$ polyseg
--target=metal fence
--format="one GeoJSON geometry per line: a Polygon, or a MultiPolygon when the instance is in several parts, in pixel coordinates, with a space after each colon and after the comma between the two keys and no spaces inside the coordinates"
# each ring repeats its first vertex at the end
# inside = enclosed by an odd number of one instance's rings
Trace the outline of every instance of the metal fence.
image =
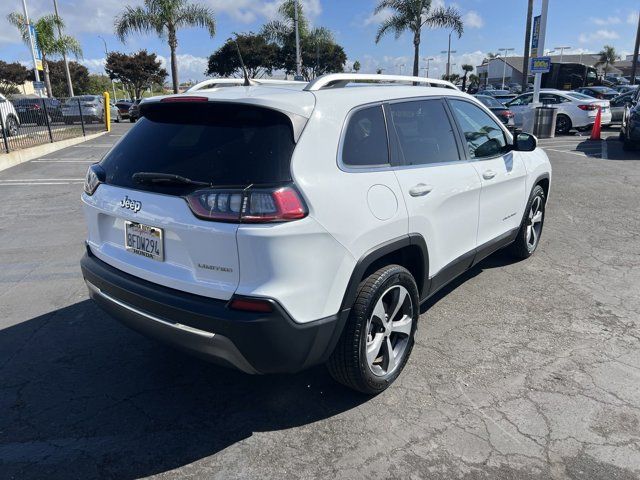
{"type": "Polygon", "coordinates": [[[0,153],[7,153],[16,150],[100,132],[106,130],[104,101],[102,96],[85,95],[76,97],[64,98],[53,98],[23,97],[8,99],[0,98],[0,153]]]}

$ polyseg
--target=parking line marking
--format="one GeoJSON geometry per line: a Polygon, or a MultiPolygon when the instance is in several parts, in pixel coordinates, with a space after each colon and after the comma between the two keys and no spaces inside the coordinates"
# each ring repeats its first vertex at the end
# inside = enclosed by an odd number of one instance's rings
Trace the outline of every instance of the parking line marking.
{"type": "Polygon", "coordinates": [[[87,145],[81,144],[83,145],[74,145],[73,148],[84,148],[103,147],[111,147],[114,145],[112,144],[95,144],[87,145]]]}
{"type": "Polygon", "coordinates": [[[58,181],[84,181],[84,178],[44,178],[40,179],[34,178],[27,179],[0,179],[0,182],[37,182],[58,181]]]}
{"type": "Polygon", "coordinates": [[[587,158],[595,158],[600,156],[600,154],[592,154],[588,155],[579,151],[568,151],[564,150],[550,149],[549,147],[548,151],[549,150],[560,153],[565,153],[574,155],[587,158]]]}
{"type": "Polygon", "coordinates": [[[608,151],[607,140],[603,140],[602,143],[602,158],[606,160],[608,160],[608,151]]]}
{"type": "Polygon", "coordinates": [[[95,163],[100,161],[96,159],[95,161],[93,160],[33,160],[30,162],[35,163],[95,163]]]}
{"type": "Polygon", "coordinates": [[[52,185],[70,185],[74,184],[79,185],[83,184],[85,182],[41,182],[31,183],[27,182],[21,183],[6,183],[0,182],[0,186],[29,186],[52,185]]]}

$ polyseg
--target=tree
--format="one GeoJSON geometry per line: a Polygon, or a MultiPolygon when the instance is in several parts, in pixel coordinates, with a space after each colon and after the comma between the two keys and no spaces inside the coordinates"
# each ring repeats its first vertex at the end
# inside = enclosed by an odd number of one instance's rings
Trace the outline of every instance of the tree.
{"type": "Polygon", "coordinates": [[[353,69],[357,74],[361,68],[361,65],[359,61],[357,59],[353,64],[353,69]]]}
{"type": "MultiPolygon", "coordinates": [[[[111,94],[112,88],[111,81],[107,75],[91,74],[88,78],[88,82],[87,93],[96,94],[103,94],[105,91],[111,94]]],[[[113,99],[114,101],[117,99],[113,99]]]]}
{"type": "Polygon", "coordinates": [[[466,86],[468,74],[474,70],[474,69],[473,65],[467,64],[463,64],[461,67],[464,72],[464,73],[462,81],[462,90],[466,92],[466,86]]]}
{"type": "Polygon", "coordinates": [[[146,33],[155,32],[159,37],[167,39],[170,50],[172,79],[174,93],[178,93],[178,70],[176,53],[178,44],[177,31],[184,27],[199,27],[206,28],[210,36],[214,36],[216,31],[214,15],[211,9],[201,4],[193,3],[188,3],[188,0],[144,0],[144,7],[134,7],[126,6],[124,12],[115,20],[115,33],[123,43],[128,35],[134,32],[146,33]]]}
{"type": "Polygon", "coordinates": [[[432,0],[380,0],[373,13],[378,14],[388,9],[393,13],[381,23],[378,29],[375,40],[377,44],[386,33],[393,32],[397,40],[403,32],[409,30],[413,35],[414,55],[413,70],[413,76],[419,76],[419,53],[422,28],[426,26],[430,28],[442,27],[451,28],[461,37],[464,30],[461,14],[455,7],[442,7],[432,8],[432,0]]]}
{"type": "Polygon", "coordinates": [[[614,47],[609,45],[605,45],[602,50],[598,53],[599,57],[598,61],[596,62],[596,66],[604,65],[604,76],[606,76],[608,71],[609,65],[614,65],[618,57],[614,47]]]}
{"type": "Polygon", "coordinates": [[[445,72],[445,74],[443,74],[441,78],[450,82],[456,84],[460,78],[460,75],[455,73],[450,73],[448,76],[445,72]]]}
{"type": "MultiPolygon", "coordinates": [[[[35,29],[37,37],[37,46],[41,52],[45,83],[49,98],[53,95],[49,72],[48,59],[65,54],[72,54],[77,58],[82,55],[82,51],[79,42],[74,38],[68,35],[55,35],[55,29],[64,30],[64,23],[58,16],[49,14],[39,18],[35,22],[31,22],[35,29]]],[[[30,45],[28,26],[24,15],[18,12],[14,12],[7,16],[8,22],[17,27],[22,37],[24,42],[30,45]]]]}
{"type": "MultiPolygon", "coordinates": [[[[332,34],[327,28],[321,27],[310,28],[308,20],[305,15],[301,2],[297,2],[298,6],[298,26],[302,64],[302,69],[301,73],[306,80],[321,74],[331,72],[343,72],[346,61],[346,56],[342,47],[336,43],[332,34]]],[[[296,56],[294,23],[295,9],[295,0],[285,0],[280,6],[278,12],[280,17],[264,25],[261,34],[278,45],[279,51],[277,65],[288,74],[296,73],[296,56]]]]}
{"type": "Polygon", "coordinates": [[[213,54],[209,57],[206,75],[226,77],[243,75],[238,52],[238,47],[242,55],[242,59],[250,78],[259,78],[266,74],[270,75],[276,66],[278,54],[278,47],[273,43],[268,42],[265,36],[251,33],[237,35],[235,41],[230,39],[213,54]]]}
{"type": "Polygon", "coordinates": [[[0,92],[4,95],[9,95],[19,93],[21,92],[17,87],[23,84],[29,77],[29,71],[23,65],[18,62],[8,63],[0,60],[0,92]]]}
{"type": "MultiPolygon", "coordinates": [[[[63,59],[58,61],[48,61],[53,96],[60,97],[66,97],[68,93],[64,63],[63,59]]],[[[70,75],[74,86],[74,93],[78,95],[90,93],[89,88],[89,72],[86,66],[72,60],[69,64],[70,75]]]]}
{"type": "Polygon", "coordinates": [[[167,71],[163,68],[155,53],[149,54],[146,50],[142,50],[132,55],[116,52],[110,52],[107,57],[105,69],[111,80],[119,80],[133,99],[141,98],[143,90],[155,83],[162,84],[167,76],[167,71]]]}
{"type": "Polygon", "coordinates": [[[491,60],[499,57],[499,54],[494,53],[492,52],[488,52],[484,59],[483,58],[482,64],[486,64],[487,63],[491,60]]]}

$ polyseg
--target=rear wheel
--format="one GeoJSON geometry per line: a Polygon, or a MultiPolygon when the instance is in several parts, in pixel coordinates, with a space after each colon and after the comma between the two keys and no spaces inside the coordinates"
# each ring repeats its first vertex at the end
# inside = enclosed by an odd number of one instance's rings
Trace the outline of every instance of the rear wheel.
{"type": "Polygon", "coordinates": [[[556,123],[556,127],[555,134],[568,134],[571,129],[572,125],[571,119],[567,115],[561,114],[557,116],[556,123]]]}
{"type": "Polygon", "coordinates": [[[356,300],[350,314],[341,337],[328,363],[328,369],[335,380],[353,389],[368,394],[376,394],[382,392],[398,377],[405,365],[412,350],[419,312],[418,290],[413,276],[404,268],[398,265],[390,265],[380,269],[368,277],[361,283],[356,300]]]}
{"type": "Polygon", "coordinates": [[[525,211],[525,216],[522,222],[516,238],[510,247],[510,251],[515,257],[523,259],[527,258],[534,253],[538,245],[543,228],[546,199],[544,190],[540,185],[536,185],[532,192],[525,211]]]}

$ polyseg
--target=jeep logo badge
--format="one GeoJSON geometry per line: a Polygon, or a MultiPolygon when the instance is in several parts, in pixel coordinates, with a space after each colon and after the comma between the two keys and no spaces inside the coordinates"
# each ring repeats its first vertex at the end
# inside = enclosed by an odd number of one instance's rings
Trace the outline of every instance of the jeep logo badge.
{"type": "Polygon", "coordinates": [[[126,208],[132,210],[136,213],[141,210],[142,205],[140,201],[131,200],[128,196],[125,196],[125,198],[121,200],[119,204],[121,208],[126,208]]]}

